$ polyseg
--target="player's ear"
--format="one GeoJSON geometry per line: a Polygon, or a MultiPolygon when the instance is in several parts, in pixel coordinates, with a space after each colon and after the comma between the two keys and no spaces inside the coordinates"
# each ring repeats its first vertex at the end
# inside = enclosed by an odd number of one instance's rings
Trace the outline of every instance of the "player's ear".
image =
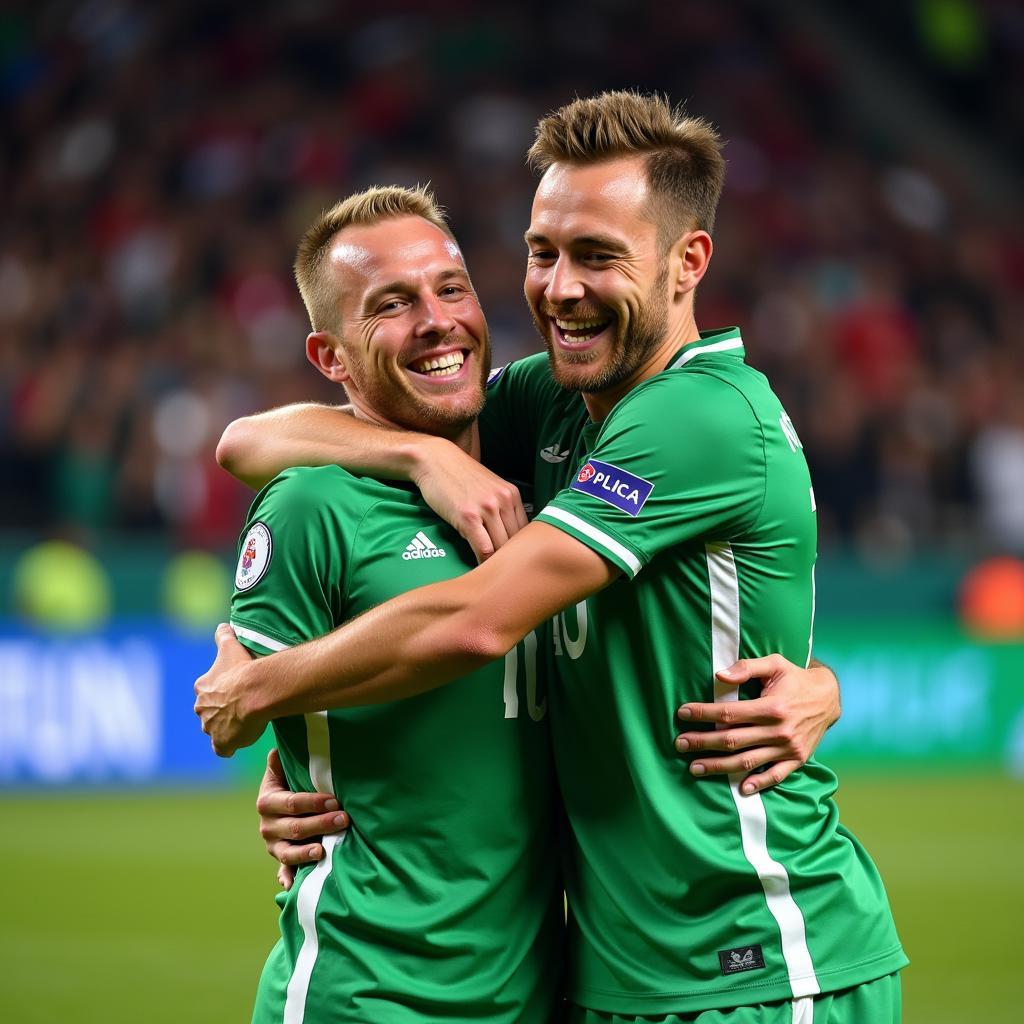
{"type": "Polygon", "coordinates": [[[713,249],[711,237],[706,231],[697,230],[684,233],[670,249],[669,259],[674,298],[679,298],[695,289],[708,269],[713,249]]]}
{"type": "Polygon", "coordinates": [[[351,378],[343,357],[341,347],[337,339],[331,332],[318,331],[308,334],[306,341],[306,357],[318,371],[333,382],[343,384],[351,378]]]}

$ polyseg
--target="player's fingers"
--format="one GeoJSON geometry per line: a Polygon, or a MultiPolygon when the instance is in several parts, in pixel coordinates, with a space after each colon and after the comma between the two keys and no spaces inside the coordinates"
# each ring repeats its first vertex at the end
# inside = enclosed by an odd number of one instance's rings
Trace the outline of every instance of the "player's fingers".
{"type": "Polygon", "coordinates": [[[289,891],[294,881],[295,873],[294,868],[279,863],[277,873],[277,879],[282,888],[286,891],[289,891]]]}
{"type": "Polygon", "coordinates": [[[520,522],[519,515],[516,508],[521,509],[522,507],[517,495],[515,501],[503,506],[501,510],[501,518],[506,537],[510,538],[515,535],[524,524],[520,522]]]}
{"type": "Polygon", "coordinates": [[[321,815],[314,815],[303,817],[274,817],[262,816],[260,822],[260,833],[264,840],[283,840],[294,842],[341,831],[348,827],[349,821],[347,814],[340,812],[321,815]]]}
{"type": "Polygon", "coordinates": [[[325,851],[320,843],[308,844],[295,844],[284,841],[278,841],[266,844],[268,853],[282,865],[288,867],[294,867],[316,862],[322,859],[325,851]]]}
{"type": "Polygon", "coordinates": [[[516,501],[514,510],[518,528],[522,528],[528,525],[529,520],[523,503],[520,496],[516,501]]]}
{"type": "Polygon", "coordinates": [[[778,755],[778,751],[768,747],[758,747],[723,757],[703,757],[690,763],[690,773],[695,776],[719,775],[739,772],[748,773],[770,763],[778,755]]]}
{"type": "Polygon", "coordinates": [[[459,532],[470,546],[479,564],[494,554],[495,545],[482,519],[476,519],[465,523],[459,528],[459,532]]]}
{"type": "Polygon", "coordinates": [[[338,801],[331,795],[313,792],[293,792],[287,789],[268,788],[262,787],[257,802],[257,810],[260,815],[283,817],[326,813],[339,810],[338,801]]]}
{"type": "Polygon", "coordinates": [[[773,654],[762,658],[741,659],[730,666],[716,673],[716,677],[722,681],[736,685],[747,681],[753,678],[767,678],[782,670],[787,663],[779,654],[773,654]]]}
{"type": "Polygon", "coordinates": [[[743,795],[751,795],[757,792],[761,792],[781,782],[801,765],[801,761],[789,760],[774,763],[762,772],[755,772],[742,782],[740,788],[743,795]]]}
{"type": "Polygon", "coordinates": [[[278,749],[273,746],[268,752],[265,776],[264,780],[278,780],[284,783],[285,776],[278,749]]]}
{"type": "Polygon", "coordinates": [[[675,746],[680,753],[691,753],[711,750],[731,752],[770,744],[778,739],[768,728],[756,726],[728,729],[683,733],[676,737],[675,746]]]}
{"type": "Polygon", "coordinates": [[[514,536],[525,523],[525,514],[518,488],[511,484],[506,484],[506,489],[498,494],[498,506],[497,510],[500,517],[506,538],[514,536]]]}
{"type": "Polygon", "coordinates": [[[702,722],[728,726],[749,725],[764,725],[777,721],[777,709],[774,704],[761,698],[750,700],[739,700],[703,703],[697,702],[682,705],[677,712],[677,718],[683,722],[702,722]]]}
{"type": "Polygon", "coordinates": [[[500,510],[498,507],[485,513],[483,519],[484,525],[491,539],[495,551],[508,542],[509,535],[500,510]]]}

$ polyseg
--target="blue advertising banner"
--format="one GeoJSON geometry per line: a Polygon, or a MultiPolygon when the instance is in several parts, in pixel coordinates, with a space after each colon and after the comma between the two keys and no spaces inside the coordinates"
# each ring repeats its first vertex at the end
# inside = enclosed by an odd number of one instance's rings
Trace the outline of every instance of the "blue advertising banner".
{"type": "Polygon", "coordinates": [[[51,635],[0,622],[0,786],[93,784],[112,785],[160,782],[228,781],[233,773],[228,763],[214,755],[193,711],[192,681],[210,664],[215,649],[211,638],[180,633],[164,622],[122,624],[100,633],[78,637],[51,635]]]}
{"type": "MultiPolygon", "coordinates": [[[[0,621],[0,787],[219,783],[258,778],[271,736],[227,762],[214,756],[193,712],[192,680],[206,669],[214,655],[213,639],[180,632],[165,622],[122,623],[102,632],[78,637],[51,635],[0,621]]],[[[998,771],[1024,778],[1024,644],[981,643],[944,624],[860,623],[820,627],[815,644],[816,655],[834,666],[843,684],[843,717],[824,739],[820,754],[845,772],[948,768],[998,771]]]]}

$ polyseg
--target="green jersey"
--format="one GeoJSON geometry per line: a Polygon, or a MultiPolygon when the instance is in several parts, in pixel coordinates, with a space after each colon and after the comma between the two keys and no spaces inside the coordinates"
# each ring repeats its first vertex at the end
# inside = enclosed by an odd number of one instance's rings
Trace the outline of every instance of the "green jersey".
{"type": "MultiPolygon", "coordinates": [[[[405,1024],[454,1021],[499,1024],[552,1019],[560,996],[561,901],[552,833],[552,781],[543,684],[536,671],[537,641],[532,634],[504,658],[440,690],[389,704],[279,719],[272,724],[290,789],[333,792],[353,821],[346,835],[326,838],[324,861],[301,870],[290,892],[280,897],[282,938],[267,961],[257,999],[255,1021],[405,1024]]],[[[231,621],[239,640],[259,656],[323,635],[348,619],[414,587],[455,577],[476,563],[458,533],[437,519],[416,493],[327,466],[288,470],[257,495],[241,540],[231,621]]]]}
{"type": "Polygon", "coordinates": [[[620,580],[555,618],[552,631],[551,723],[558,776],[573,838],[566,871],[570,914],[570,1000],[588,1007],[624,1015],[681,1012],[804,997],[881,977],[905,965],[881,881],[861,845],[838,823],[832,772],[813,760],[782,784],[759,795],[741,796],[742,775],[697,780],[674,747],[677,708],[683,702],[736,699],[736,691],[716,683],[714,673],[739,658],[779,653],[803,665],[811,649],[816,535],[813,493],[798,434],[763,376],[746,365],[738,330],[714,332],[680,351],[667,369],[629,392],[602,423],[591,423],[581,397],[554,384],[543,356],[524,360],[492,375],[484,426],[484,455],[500,471],[534,479],[537,519],[570,534],[623,570],[620,580]]]}

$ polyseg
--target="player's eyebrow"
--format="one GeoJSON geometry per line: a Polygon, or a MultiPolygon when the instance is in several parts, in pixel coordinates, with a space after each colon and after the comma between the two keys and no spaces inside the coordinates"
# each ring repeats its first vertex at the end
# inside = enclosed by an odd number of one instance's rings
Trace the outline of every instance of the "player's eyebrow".
{"type": "MultiPolygon", "coordinates": [[[[364,300],[363,306],[365,310],[372,310],[385,295],[394,294],[408,297],[416,294],[416,286],[408,281],[397,280],[379,286],[368,293],[364,300]]],[[[468,280],[468,272],[462,268],[449,268],[438,273],[434,279],[435,285],[454,279],[468,280]]]]}
{"type": "MultiPolygon", "coordinates": [[[[619,254],[625,253],[627,249],[626,245],[620,240],[612,236],[603,234],[592,234],[573,238],[570,243],[573,248],[590,247],[605,250],[619,254]]],[[[540,233],[528,231],[523,237],[528,245],[546,245],[551,244],[549,239],[540,233]]]]}

